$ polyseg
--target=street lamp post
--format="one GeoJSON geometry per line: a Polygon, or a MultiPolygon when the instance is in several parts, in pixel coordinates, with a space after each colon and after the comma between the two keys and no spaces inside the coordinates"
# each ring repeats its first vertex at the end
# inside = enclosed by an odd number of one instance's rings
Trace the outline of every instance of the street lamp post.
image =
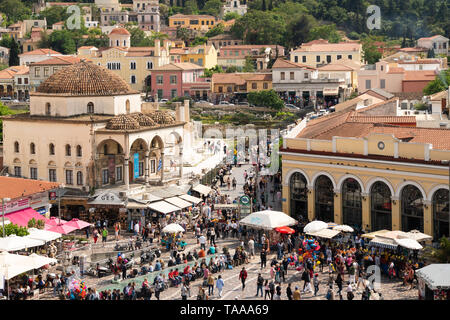
{"type": "Polygon", "coordinates": [[[12,199],[8,198],[2,198],[2,223],[3,237],[7,236],[5,234],[5,223],[4,219],[6,210],[5,207],[5,203],[9,202],[12,199]]]}
{"type": "Polygon", "coordinates": [[[62,224],[61,223],[61,214],[60,205],[61,195],[61,191],[64,187],[64,184],[61,184],[58,188],[58,220],[59,218],[58,225],[62,224]]]}

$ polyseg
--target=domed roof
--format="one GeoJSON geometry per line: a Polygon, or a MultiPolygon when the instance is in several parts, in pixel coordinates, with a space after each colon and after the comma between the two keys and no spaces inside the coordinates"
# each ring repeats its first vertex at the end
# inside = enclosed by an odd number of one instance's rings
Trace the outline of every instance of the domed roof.
{"type": "Polygon", "coordinates": [[[140,129],[140,124],[139,126],[139,122],[129,115],[123,114],[119,114],[121,115],[116,116],[109,120],[106,126],[107,129],[118,130],[131,130],[140,129]]]}
{"type": "Polygon", "coordinates": [[[127,29],[120,27],[116,28],[115,28],[110,32],[111,36],[113,34],[126,35],[130,35],[129,31],[127,29]]]}
{"type": "Polygon", "coordinates": [[[161,124],[173,124],[176,122],[174,117],[167,112],[167,111],[160,110],[156,110],[154,111],[153,111],[148,114],[156,123],[161,124]]]}
{"type": "Polygon", "coordinates": [[[140,126],[146,127],[150,127],[157,126],[157,123],[150,117],[149,116],[142,113],[134,113],[129,115],[138,122],[140,126]]]}
{"type": "Polygon", "coordinates": [[[68,66],[55,73],[45,80],[36,90],[36,95],[43,94],[70,96],[108,96],[130,94],[135,94],[139,92],[132,90],[128,84],[122,78],[111,71],[103,67],[83,60],[82,62],[68,66]]]}

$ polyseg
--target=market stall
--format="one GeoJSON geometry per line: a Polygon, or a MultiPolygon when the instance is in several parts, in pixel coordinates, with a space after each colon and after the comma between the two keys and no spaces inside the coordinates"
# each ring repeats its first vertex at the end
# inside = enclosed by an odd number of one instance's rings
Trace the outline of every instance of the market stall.
{"type": "Polygon", "coordinates": [[[209,194],[212,190],[211,188],[202,184],[199,184],[192,188],[192,190],[200,194],[201,195],[208,196],[209,194]]]}
{"type": "Polygon", "coordinates": [[[192,207],[192,203],[184,200],[178,197],[170,197],[172,198],[167,198],[163,200],[182,209],[186,209],[187,208],[192,207]]]}
{"type": "Polygon", "coordinates": [[[419,299],[424,300],[450,300],[450,264],[432,264],[427,266],[420,269],[416,270],[416,276],[418,280],[418,287],[419,299]]]}
{"type": "Polygon", "coordinates": [[[342,232],[338,230],[328,229],[324,229],[314,232],[306,232],[306,234],[311,236],[316,237],[328,239],[331,239],[341,233],[342,232]]]}
{"type": "Polygon", "coordinates": [[[167,214],[181,210],[182,209],[178,207],[165,201],[160,201],[156,202],[147,204],[147,207],[151,209],[160,213],[167,214]]]}
{"type": "Polygon", "coordinates": [[[194,203],[192,204],[197,204],[203,201],[201,198],[196,197],[186,194],[182,195],[179,196],[179,197],[184,200],[190,202],[194,203]]]}
{"type": "Polygon", "coordinates": [[[0,238],[0,251],[7,251],[11,252],[44,245],[45,241],[35,239],[31,238],[28,236],[24,236],[22,237],[14,234],[3,238],[0,238]]]}

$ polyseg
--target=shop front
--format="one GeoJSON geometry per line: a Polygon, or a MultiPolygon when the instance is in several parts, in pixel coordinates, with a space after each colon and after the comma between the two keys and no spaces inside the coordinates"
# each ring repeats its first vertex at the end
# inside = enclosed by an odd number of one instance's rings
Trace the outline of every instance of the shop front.
{"type": "Polygon", "coordinates": [[[416,270],[416,275],[418,282],[418,292],[420,300],[450,300],[450,264],[432,264],[427,266],[420,269],[416,270]]]}
{"type": "Polygon", "coordinates": [[[119,195],[113,192],[108,191],[100,194],[94,200],[87,203],[89,214],[88,221],[94,223],[98,221],[107,221],[107,226],[112,226],[118,221],[121,225],[122,230],[127,230],[127,225],[128,219],[126,205],[125,201],[119,197],[119,195]]]}

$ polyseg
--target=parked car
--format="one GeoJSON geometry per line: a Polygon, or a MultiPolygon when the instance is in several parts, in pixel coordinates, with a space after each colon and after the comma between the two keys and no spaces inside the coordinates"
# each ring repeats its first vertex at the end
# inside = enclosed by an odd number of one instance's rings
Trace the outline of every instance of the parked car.
{"type": "Polygon", "coordinates": [[[160,98],[159,103],[167,103],[168,101],[168,99],[161,99],[160,98]]]}
{"type": "Polygon", "coordinates": [[[233,106],[235,105],[227,101],[221,101],[220,100],[219,105],[226,106],[224,105],[229,106],[233,106]]]}
{"type": "Polygon", "coordinates": [[[1,101],[12,101],[12,98],[11,97],[3,96],[5,97],[1,97],[0,100],[1,101]]]}
{"type": "Polygon", "coordinates": [[[238,102],[238,105],[241,106],[247,106],[248,108],[249,104],[248,102],[238,102]]]}
{"type": "Polygon", "coordinates": [[[285,104],[285,107],[291,109],[296,110],[300,110],[300,108],[292,104],[285,104]]]}
{"type": "Polygon", "coordinates": [[[200,100],[195,103],[197,104],[203,104],[203,105],[205,104],[211,106],[213,106],[213,104],[205,100],[200,100]]]}

